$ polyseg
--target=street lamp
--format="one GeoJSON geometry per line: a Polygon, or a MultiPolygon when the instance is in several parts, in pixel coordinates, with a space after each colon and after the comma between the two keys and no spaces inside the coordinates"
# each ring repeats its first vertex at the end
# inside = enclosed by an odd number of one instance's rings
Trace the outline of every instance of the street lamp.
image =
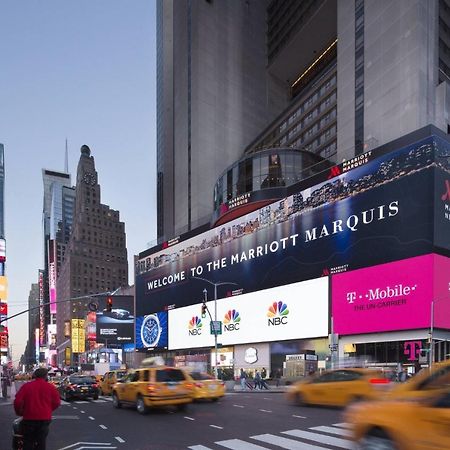
{"type": "MultiPolygon", "coordinates": [[[[210,284],[214,286],[214,335],[215,359],[214,370],[215,378],[218,379],[218,368],[217,335],[217,331],[216,327],[217,321],[217,287],[223,285],[238,285],[238,283],[232,282],[217,282],[215,283],[207,279],[200,277],[195,276],[191,276],[191,278],[200,280],[210,284]]],[[[206,287],[203,291],[204,299],[203,303],[206,305],[207,299],[207,292],[206,287]]],[[[211,322],[213,322],[209,309],[207,308],[208,313],[210,317],[211,322]]]]}

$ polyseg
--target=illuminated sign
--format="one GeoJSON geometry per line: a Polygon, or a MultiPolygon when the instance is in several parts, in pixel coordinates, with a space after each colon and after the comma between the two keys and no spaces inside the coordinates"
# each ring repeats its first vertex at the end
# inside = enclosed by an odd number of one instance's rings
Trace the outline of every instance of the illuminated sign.
{"type": "Polygon", "coordinates": [[[45,319],[44,298],[44,271],[39,269],[38,275],[39,297],[39,305],[41,306],[39,309],[39,342],[40,346],[44,346],[46,341],[45,324],[45,319]]]}
{"type": "Polygon", "coordinates": [[[49,261],[48,265],[49,283],[49,289],[50,311],[51,314],[56,314],[57,305],[56,303],[56,275],[57,277],[56,268],[56,252],[57,244],[55,240],[48,240],[48,255],[49,261]]]}
{"type": "Polygon", "coordinates": [[[0,303],[0,315],[4,315],[7,316],[8,314],[8,304],[6,303],[0,303]]]}
{"type": "MultiPolygon", "coordinates": [[[[223,319],[224,327],[223,333],[220,337],[220,342],[225,345],[232,345],[250,343],[321,337],[328,335],[328,277],[323,277],[316,279],[282,286],[257,292],[217,300],[217,316],[223,319]]],[[[186,307],[169,310],[169,349],[205,347],[214,346],[214,336],[209,333],[210,325],[210,317],[200,318],[201,304],[197,304],[186,307]]],[[[208,308],[214,312],[214,302],[207,302],[208,308]]]]}
{"type": "Polygon", "coordinates": [[[7,277],[3,276],[0,276],[0,300],[6,300],[8,295],[8,286],[7,277]]]}
{"type": "Polygon", "coordinates": [[[73,353],[81,353],[85,352],[85,338],[86,340],[85,331],[85,319],[71,319],[71,344],[73,353]]]}
{"type": "Polygon", "coordinates": [[[35,330],[35,359],[38,364],[39,361],[40,343],[40,330],[41,329],[37,328],[35,330]]]}

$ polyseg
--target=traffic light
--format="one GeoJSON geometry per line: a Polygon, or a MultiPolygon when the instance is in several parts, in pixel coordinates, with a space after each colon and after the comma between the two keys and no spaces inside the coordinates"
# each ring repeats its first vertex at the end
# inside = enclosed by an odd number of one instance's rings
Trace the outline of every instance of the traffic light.
{"type": "Polygon", "coordinates": [[[206,318],[207,308],[206,304],[204,302],[202,305],[201,312],[201,316],[202,318],[206,318]]]}
{"type": "Polygon", "coordinates": [[[112,297],[107,297],[106,306],[106,310],[107,312],[111,312],[112,311],[113,301],[112,297]]]}

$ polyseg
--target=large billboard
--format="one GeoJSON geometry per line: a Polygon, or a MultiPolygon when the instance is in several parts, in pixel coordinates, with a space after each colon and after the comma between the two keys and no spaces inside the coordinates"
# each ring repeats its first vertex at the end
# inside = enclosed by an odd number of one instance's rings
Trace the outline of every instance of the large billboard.
{"type": "MultiPolygon", "coordinates": [[[[232,345],[253,342],[265,342],[328,336],[328,277],[323,277],[318,279],[301,282],[265,290],[222,299],[217,301],[217,320],[223,323],[222,334],[217,338],[222,345],[232,345]]],[[[201,306],[197,304],[182,308],[173,309],[169,311],[169,349],[208,347],[214,346],[214,337],[211,333],[209,315],[201,318],[201,306]]],[[[211,300],[207,305],[213,319],[215,318],[215,303],[211,300]]]]}
{"type": "MultiPolygon", "coordinates": [[[[215,288],[218,298],[272,288],[277,286],[434,252],[434,218],[435,174],[444,169],[436,164],[435,157],[439,149],[434,139],[430,138],[424,141],[378,157],[371,155],[346,171],[325,181],[223,225],[150,254],[144,253],[136,265],[136,315],[142,316],[159,311],[191,305],[202,301],[204,288],[208,290],[208,298],[213,298],[215,288]]],[[[448,232],[442,239],[448,240],[448,232]]]]}
{"type": "Polygon", "coordinates": [[[71,343],[72,353],[85,353],[85,342],[86,338],[85,333],[85,319],[71,319],[71,343]]]}
{"type": "Polygon", "coordinates": [[[148,349],[167,348],[168,344],[168,312],[157,312],[157,313],[136,317],[136,349],[148,349]]]}
{"type": "Polygon", "coordinates": [[[0,300],[6,300],[8,296],[8,280],[6,276],[0,276],[0,300]]]}
{"type": "Polygon", "coordinates": [[[57,307],[56,300],[57,302],[56,290],[56,286],[57,270],[56,266],[57,260],[57,256],[56,252],[57,248],[57,244],[55,240],[48,240],[48,267],[49,287],[50,314],[56,314],[57,307]]]}
{"type": "Polygon", "coordinates": [[[399,261],[357,270],[350,273],[338,274],[332,277],[332,314],[335,333],[342,335],[426,328],[430,328],[432,323],[437,328],[450,328],[450,259],[438,255],[430,254],[399,261]],[[430,305],[434,302],[433,321],[431,317],[432,309],[430,305]]]}
{"type": "Polygon", "coordinates": [[[96,316],[96,339],[97,343],[114,344],[120,344],[134,341],[134,296],[125,296],[115,295],[111,297],[113,302],[112,309],[109,313],[106,309],[108,297],[97,297],[98,309],[96,316]]]}
{"type": "Polygon", "coordinates": [[[41,347],[45,345],[46,341],[46,325],[45,321],[44,292],[44,271],[39,269],[38,274],[39,300],[39,343],[41,347]]]}

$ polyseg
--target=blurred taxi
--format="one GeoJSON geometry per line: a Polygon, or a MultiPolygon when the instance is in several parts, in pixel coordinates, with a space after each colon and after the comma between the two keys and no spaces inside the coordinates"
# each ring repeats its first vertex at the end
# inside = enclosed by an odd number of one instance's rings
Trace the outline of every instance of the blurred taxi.
{"type": "Polygon", "coordinates": [[[405,401],[397,400],[389,400],[377,402],[363,403],[351,406],[345,414],[345,420],[351,424],[351,438],[356,441],[360,450],[425,450],[450,449],[450,388],[429,393],[431,397],[405,401]]]}
{"type": "Polygon", "coordinates": [[[320,375],[309,377],[292,385],[287,392],[287,396],[289,400],[299,405],[304,405],[311,404],[333,406],[345,406],[356,401],[374,399],[378,396],[381,389],[389,384],[390,382],[381,371],[369,369],[355,368],[346,368],[327,371],[320,375]]]}
{"type": "Polygon", "coordinates": [[[113,387],[112,398],[114,407],[119,408],[124,404],[129,404],[134,405],[140,414],[145,414],[151,408],[158,407],[162,407],[174,405],[180,410],[185,409],[186,405],[192,402],[192,392],[193,386],[187,375],[180,369],[164,366],[152,367],[137,369],[127,374],[126,377],[118,381],[113,387]]]}
{"type": "Polygon", "coordinates": [[[116,370],[110,371],[105,373],[99,383],[100,391],[102,395],[110,395],[112,392],[112,388],[115,383],[120,379],[126,376],[128,370],[116,370]]]}
{"type": "Polygon", "coordinates": [[[415,400],[414,399],[426,398],[440,390],[443,391],[450,387],[450,360],[448,360],[443,362],[434,364],[431,368],[425,368],[404,383],[396,384],[392,390],[388,393],[387,397],[389,400],[400,399],[400,400],[407,399],[415,400]]]}
{"type": "Polygon", "coordinates": [[[55,386],[57,388],[59,387],[64,378],[65,377],[59,376],[54,376],[56,377],[51,377],[49,380],[49,382],[55,386]]]}
{"type": "Polygon", "coordinates": [[[198,372],[187,372],[188,377],[191,381],[193,386],[192,392],[194,400],[205,399],[209,399],[213,401],[217,401],[217,400],[225,395],[225,383],[221,381],[206,373],[198,372]]]}

